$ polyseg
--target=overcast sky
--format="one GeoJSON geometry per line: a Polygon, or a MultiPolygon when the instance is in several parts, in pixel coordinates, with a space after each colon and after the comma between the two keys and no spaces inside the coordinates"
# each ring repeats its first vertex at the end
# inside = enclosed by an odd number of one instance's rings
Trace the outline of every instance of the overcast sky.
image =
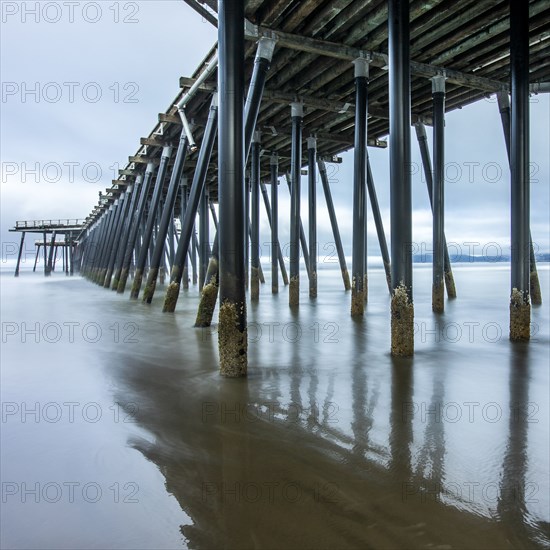
{"type": "MultiPolygon", "coordinates": [[[[165,110],[178,92],[178,76],[190,76],[216,40],[216,31],[181,0],[126,2],[13,2],[1,0],[1,78],[2,82],[1,117],[1,232],[3,255],[18,238],[7,230],[19,219],[84,218],[97,201],[98,193],[109,187],[116,171],[138,147],[140,137],[147,136],[154,127],[158,113],[165,110]]],[[[497,242],[509,254],[509,170],[498,110],[494,97],[447,115],[446,130],[446,233],[448,242],[453,242],[465,252],[481,254],[486,243],[497,242]]],[[[549,251],[550,100],[547,94],[531,97],[531,221],[533,240],[538,250],[549,251]]],[[[334,167],[331,182],[345,249],[350,253],[353,153],[344,153],[344,163],[334,167]]],[[[425,181],[422,177],[416,137],[412,131],[414,240],[429,249],[431,240],[430,213],[425,181]]],[[[389,151],[376,149],[370,151],[373,173],[389,239],[389,151]]],[[[322,246],[333,241],[322,196],[318,200],[319,241],[322,246]]],[[[281,241],[288,240],[288,192],[281,186],[281,241]]],[[[379,255],[372,216],[369,220],[369,256],[379,255]]],[[[307,221],[306,183],[304,178],[302,216],[307,221]]],[[[264,220],[262,242],[270,240],[264,220]]],[[[487,247],[490,255],[496,248],[487,247]]]]}

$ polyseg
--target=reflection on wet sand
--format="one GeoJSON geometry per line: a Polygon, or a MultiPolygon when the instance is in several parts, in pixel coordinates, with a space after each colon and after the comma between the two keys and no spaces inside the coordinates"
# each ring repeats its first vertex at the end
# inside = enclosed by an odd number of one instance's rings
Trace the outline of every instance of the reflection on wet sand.
{"type": "MultiPolygon", "coordinates": [[[[414,361],[378,357],[390,371],[391,402],[380,402],[380,370],[351,360],[342,381],[342,368],[307,368],[308,361],[301,356],[305,348],[297,345],[287,350],[292,364],[306,367],[255,372],[247,381],[221,381],[199,362],[185,361],[185,373],[172,370],[165,373],[152,363],[130,363],[117,371],[122,394],[146,405],[137,420],[154,436],[154,441],[134,440],[131,444],[159,467],[166,479],[167,490],[174,495],[195,524],[181,528],[191,548],[522,548],[542,546],[548,542],[544,524],[529,525],[529,515],[503,485],[500,492],[497,518],[479,516],[474,502],[471,510],[452,506],[441,498],[447,490],[445,476],[445,425],[436,414],[426,415],[426,421],[416,433],[410,407],[414,400],[414,361]],[[338,402],[341,414],[346,409],[343,388],[347,383],[351,388],[349,427],[342,416],[336,424],[333,415],[326,414],[328,404],[338,402]],[[390,430],[387,446],[371,440],[369,434],[382,415],[388,415],[390,430]],[[412,455],[415,435],[419,451],[412,455]]],[[[528,424],[510,420],[509,441],[503,466],[502,484],[523,485],[526,460],[525,446],[528,424]]],[[[527,402],[526,387],[528,380],[524,357],[512,354],[510,402],[527,402]]],[[[432,370],[430,408],[445,402],[446,368],[432,370]]],[[[349,357],[362,357],[370,350],[364,339],[355,337],[349,357]]],[[[201,349],[205,364],[215,360],[213,347],[201,349]]],[[[353,327],[357,334],[365,329],[361,324],[353,327]]]]}
{"type": "Polygon", "coordinates": [[[529,548],[534,543],[547,545],[550,533],[550,521],[531,521],[527,507],[527,502],[538,502],[538,486],[536,482],[527,480],[526,470],[529,462],[528,449],[529,424],[532,420],[531,415],[531,407],[529,397],[530,369],[528,345],[520,344],[512,347],[510,354],[509,396],[510,409],[508,438],[502,464],[502,475],[498,491],[498,499],[497,510],[498,518],[507,528],[507,535],[516,548],[529,548]]]}
{"type": "MultiPolygon", "coordinates": [[[[42,502],[33,507],[9,500],[7,517],[18,520],[16,526],[3,530],[7,548],[65,547],[131,548],[266,548],[471,548],[475,549],[542,548],[550,546],[548,479],[548,312],[534,309],[534,320],[542,329],[530,344],[491,343],[481,339],[436,342],[418,337],[415,358],[397,359],[389,356],[388,299],[384,278],[372,277],[367,313],[361,321],[349,319],[348,303],[336,270],[332,287],[320,290],[317,302],[302,303],[299,310],[289,311],[285,296],[265,296],[249,310],[250,321],[263,328],[251,336],[249,378],[230,380],[219,377],[216,328],[192,329],[198,299],[189,292],[175,316],[162,315],[158,302],[149,307],[105,294],[81,293],[78,280],[68,287],[46,283],[57,307],[41,306],[32,288],[25,296],[26,306],[39,321],[64,322],[76,308],[103,327],[130,321],[140,327],[138,342],[126,345],[104,339],[97,345],[21,346],[13,339],[3,348],[2,381],[11,401],[98,401],[110,416],[112,403],[133,403],[132,423],[5,424],[15,456],[3,450],[3,469],[13,480],[99,480],[106,490],[115,480],[139,484],[139,503],[122,507],[64,503],[61,509],[42,502]],[[493,421],[493,416],[480,414],[492,402],[502,411],[502,420],[493,421]],[[67,517],[73,518],[62,529],[52,529],[67,517]],[[35,526],[34,532],[20,527],[30,520],[35,526]],[[101,461],[96,460],[104,446],[110,450],[101,461]],[[462,418],[454,419],[455,407],[462,408],[462,418]],[[475,410],[464,405],[477,402],[475,410]]],[[[467,274],[461,273],[464,297],[445,312],[447,322],[507,323],[507,307],[479,309],[479,301],[467,297],[474,292],[495,292],[495,271],[485,281],[477,271],[468,294],[467,274]]],[[[418,322],[433,327],[429,296],[418,295],[415,310],[418,322]]],[[[14,304],[8,315],[17,320],[18,305],[14,304]]],[[[501,284],[507,297],[507,276],[501,284]]]]}

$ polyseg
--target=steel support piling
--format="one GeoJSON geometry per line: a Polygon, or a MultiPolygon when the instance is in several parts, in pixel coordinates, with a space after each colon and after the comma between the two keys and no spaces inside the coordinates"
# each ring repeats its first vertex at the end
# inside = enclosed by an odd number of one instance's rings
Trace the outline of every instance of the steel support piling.
{"type": "Polygon", "coordinates": [[[434,154],[433,201],[433,267],[432,290],[432,310],[437,313],[442,313],[444,309],[444,264],[445,252],[444,229],[444,184],[445,170],[444,163],[445,159],[444,152],[445,100],[445,76],[439,75],[432,78],[433,114],[433,148],[434,154]]]}
{"type": "Polygon", "coordinates": [[[25,237],[25,231],[21,231],[21,237],[19,250],[14,276],[17,277],[19,276],[21,258],[22,256],[23,249],[25,237]]]}
{"type": "Polygon", "coordinates": [[[345,290],[347,291],[351,289],[350,279],[346,261],[341,238],[336,216],[334,205],[331,192],[325,163],[323,159],[318,158],[317,162],[321,179],[324,194],[334,239],[335,248],[337,253],[343,281],[345,290]]]}
{"type": "Polygon", "coordinates": [[[367,148],[367,94],[369,62],[364,58],[359,58],[354,61],[355,87],[355,126],[354,149],[353,208],[352,270],[351,316],[363,316],[365,299],[364,292],[366,221],[366,175],[367,171],[366,162],[367,148]]]}
{"type": "Polygon", "coordinates": [[[55,245],[56,233],[57,232],[53,231],[50,243],[50,248],[48,256],[48,263],[46,275],[50,275],[53,270],[53,261],[55,245]]]}
{"type": "Polygon", "coordinates": [[[385,234],[377,196],[369,158],[368,153],[367,154],[367,188],[379,243],[388,287],[391,296],[392,293],[391,278],[391,265],[389,253],[385,234]]]}
{"type": "Polygon", "coordinates": [[[199,288],[199,292],[203,288],[208,268],[210,254],[209,245],[209,195],[206,185],[204,187],[201,194],[199,205],[199,288]]]}
{"type": "Polygon", "coordinates": [[[260,176],[260,161],[261,139],[260,132],[256,131],[254,134],[251,151],[251,175],[250,179],[251,187],[251,200],[250,204],[251,214],[251,250],[250,254],[251,258],[251,277],[250,282],[251,288],[251,292],[250,296],[252,301],[257,301],[259,297],[260,280],[259,276],[260,258],[259,214],[260,176]]]}
{"type": "Polygon", "coordinates": [[[44,274],[45,276],[49,275],[48,271],[47,252],[47,248],[46,243],[47,235],[46,231],[43,232],[43,236],[44,258],[43,256],[44,262],[44,274]]]}
{"type": "MultiPolygon", "coordinates": [[[[309,253],[305,233],[300,215],[298,222],[299,228],[299,246],[301,246],[306,272],[309,279],[309,253]]],[[[290,176],[286,172],[285,176],[287,183],[288,188],[290,193],[292,194],[292,188],[290,176]]],[[[299,249],[298,252],[299,255],[299,249]]]]}
{"type": "Polygon", "coordinates": [[[218,231],[216,230],[212,248],[212,254],[209,262],[204,284],[201,293],[201,297],[198,309],[194,327],[206,327],[211,325],[213,314],[216,304],[219,287],[219,250],[218,231]]]}
{"type": "Polygon", "coordinates": [[[39,256],[40,252],[40,244],[38,244],[36,254],[33,268],[33,272],[36,272],[36,269],[39,256]]]}
{"type": "Polygon", "coordinates": [[[511,170],[511,289],[510,312],[510,340],[515,341],[526,341],[530,339],[530,300],[529,237],[530,197],[529,174],[529,4],[520,0],[510,0],[510,52],[511,98],[510,164],[511,170]]]}
{"type": "Polygon", "coordinates": [[[292,135],[291,156],[291,180],[290,190],[291,194],[290,231],[290,263],[289,306],[294,307],[299,305],[300,279],[300,264],[299,260],[300,238],[300,199],[301,177],[302,137],[303,104],[296,102],[291,104],[292,135]]]}
{"type": "MultiPolygon", "coordinates": [[[[530,275],[530,298],[533,305],[542,305],[542,297],[535,256],[531,233],[529,231],[529,244],[530,248],[529,253],[530,275]]],[[[510,162],[510,136],[511,112],[509,96],[507,92],[498,92],[497,96],[505,140],[508,158],[510,162]]]]}
{"type": "MultiPolygon", "coordinates": [[[[431,208],[433,213],[433,173],[425,127],[423,123],[417,121],[415,128],[421,156],[424,174],[426,179],[428,194],[431,208]]],[[[444,276],[447,293],[448,298],[452,299],[457,298],[455,282],[447,246],[445,234],[443,234],[444,244],[444,276]]]]}
{"type": "Polygon", "coordinates": [[[309,137],[307,140],[308,162],[308,213],[309,235],[309,295],[312,299],[317,297],[317,237],[317,207],[316,200],[317,172],[316,166],[317,152],[316,137],[309,137]]]}
{"type": "Polygon", "coordinates": [[[218,0],[218,35],[219,53],[218,86],[220,93],[219,139],[218,143],[219,207],[220,295],[219,334],[220,374],[230,377],[247,376],[247,319],[244,276],[245,261],[244,244],[245,240],[244,183],[244,167],[245,161],[243,115],[244,93],[244,3],[227,0],[218,0]]]}
{"type": "MultiPolygon", "coordinates": [[[[278,236],[278,155],[273,153],[270,158],[271,193],[271,212],[269,213],[268,205],[266,201],[265,207],[269,214],[269,219],[271,227],[271,267],[272,293],[277,294],[279,289],[278,280],[278,262],[280,259],[280,250],[278,236]]],[[[267,198],[264,194],[264,203],[267,198]]],[[[284,269],[284,261],[282,266],[284,269]]]]}
{"type": "MultiPolygon", "coordinates": [[[[260,188],[262,195],[265,208],[270,228],[272,228],[272,213],[269,200],[266,184],[260,181],[260,188]]],[[[277,240],[276,252],[278,259],[284,286],[289,284],[286,268],[284,263],[284,259],[280,245],[280,242],[277,240]]],[[[277,198],[277,204],[278,202],[278,196],[277,198]]],[[[260,275],[262,273],[260,269],[260,275]]],[[[278,186],[278,179],[277,184],[278,186]]],[[[277,231],[278,234],[278,228],[277,231]]]]}
{"type": "Polygon", "coordinates": [[[414,354],[414,310],[412,294],[412,211],[410,161],[410,114],[411,108],[410,83],[409,2],[405,0],[388,0],[389,98],[390,130],[390,199],[391,221],[391,265],[393,293],[391,307],[391,353],[395,356],[409,356],[414,354]]]}

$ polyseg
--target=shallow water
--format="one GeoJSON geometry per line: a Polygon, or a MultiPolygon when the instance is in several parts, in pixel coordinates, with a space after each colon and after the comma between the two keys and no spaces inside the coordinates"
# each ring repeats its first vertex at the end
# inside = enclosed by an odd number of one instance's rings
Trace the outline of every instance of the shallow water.
{"type": "Polygon", "coordinates": [[[528,345],[508,342],[509,265],[456,265],[457,297],[440,317],[431,313],[431,271],[427,265],[415,267],[415,359],[394,360],[389,354],[389,299],[382,270],[371,269],[365,319],[356,322],[349,317],[350,296],[344,292],[338,269],[319,271],[319,297],[313,302],[307,296],[307,278],[303,273],[300,311],[290,312],[286,287],[273,297],[269,280],[261,288],[261,303],[249,306],[249,374],[247,380],[226,380],[218,376],[216,329],[192,329],[199,298],[195,288],[181,295],[175,315],[161,313],[163,294],[160,286],[151,306],[122,297],[82,279],[57,273],[48,279],[25,270],[17,280],[8,271],[1,274],[2,320],[1,395],[2,548],[525,548],[550,547],[549,282],[548,265],[539,268],[544,304],[532,310],[532,340],[528,345]]]}

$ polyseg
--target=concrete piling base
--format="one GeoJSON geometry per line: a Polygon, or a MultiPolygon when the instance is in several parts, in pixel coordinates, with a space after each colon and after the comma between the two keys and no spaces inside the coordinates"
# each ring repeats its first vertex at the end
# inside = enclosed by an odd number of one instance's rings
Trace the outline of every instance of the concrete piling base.
{"type": "Polygon", "coordinates": [[[142,270],[138,269],[136,269],[136,270],[132,287],[131,291],[130,298],[131,299],[137,300],[141,286],[143,278],[143,274],[142,270]]]}
{"type": "Polygon", "coordinates": [[[127,281],[129,274],[129,269],[127,268],[123,268],[121,272],[120,278],[118,282],[117,289],[116,287],[117,293],[123,294],[124,293],[127,281]]]}
{"type": "Polygon", "coordinates": [[[219,286],[216,277],[214,276],[209,283],[204,285],[201,294],[201,298],[196,317],[195,326],[201,328],[210,326],[212,321],[214,311],[218,295],[219,286]]]}
{"type": "Polygon", "coordinates": [[[151,268],[149,272],[148,278],[143,293],[143,301],[147,303],[151,303],[155,290],[156,286],[156,282],[158,274],[158,268],[151,268]]]}
{"type": "Polygon", "coordinates": [[[367,303],[368,301],[368,277],[366,273],[364,274],[363,283],[363,295],[364,303],[367,303]]]}
{"type": "Polygon", "coordinates": [[[542,305],[542,299],[539,279],[538,274],[536,270],[530,272],[530,293],[531,303],[534,305],[542,305]]]}
{"type": "Polygon", "coordinates": [[[530,319],[531,307],[529,302],[525,302],[522,292],[515,288],[511,292],[510,309],[510,317],[509,338],[513,341],[528,341],[530,338],[530,319]]]}
{"type": "Polygon", "coordinates": [[[457,297],[455,284],[454,277],[452,271],[445,271],[444,274],[445,288],[446,286],[447,294],[448,298],[453,299],[457,297]]]}
{"type": "Polygon", "coordinates": [[[351,311],[351,316],[362,316],[364,313],[364,294],[361,290],[360,292],[356,291],[352,296],[351,311]]]}
{"type": "Polygon", "coordinates": [[[351,316],[362,316],[364,313],[364,301],[365,303],[364,290],[362,289],[357,289],[357,283],[354,277],[352,284],[352,288],[351,311],[351,316]]]}
{"type": "Polygon", "coordinates": [[[168,285],[163,308],[163,312],[174,312],[179,294],[180,284],[173,282],[168,285]]]}
{"type": "Polygon", "coordinates": [[[406,287],[402,285],[395,289],[391,302],[391,354],[394,356],[412,356],[414,353],[414,306],[409,300],[406,287]]]}
{"type": "Polygon", "coordinates": [[[236,304],[226,301],[220,306],[219,323],[219,339],[220,373],[222,376],[235,378],[242,377],[247,375],[247,330],[241,331],[239,327],[239,321],[238,308],[245,308],[246,304],[236,304]]]}
{"type": "Polygon", "coordinates": [[[299,276],[295,276],[290,278],[289,283],[289,305],[292,307],[299,305],[299,276]]]}
{"type": "Polygon", "coordinates": [[[444,284],[432,284],[432,311],[436,313],[444,313],[444,284]]]}
{"type": "Polygon", "coordinates": [[[342,270],[342,276],[344,283],[345,290],[347,291],[351,290],[351,285],[349,273],[347,269],[347,268],[343,269],[342,270]]]}

